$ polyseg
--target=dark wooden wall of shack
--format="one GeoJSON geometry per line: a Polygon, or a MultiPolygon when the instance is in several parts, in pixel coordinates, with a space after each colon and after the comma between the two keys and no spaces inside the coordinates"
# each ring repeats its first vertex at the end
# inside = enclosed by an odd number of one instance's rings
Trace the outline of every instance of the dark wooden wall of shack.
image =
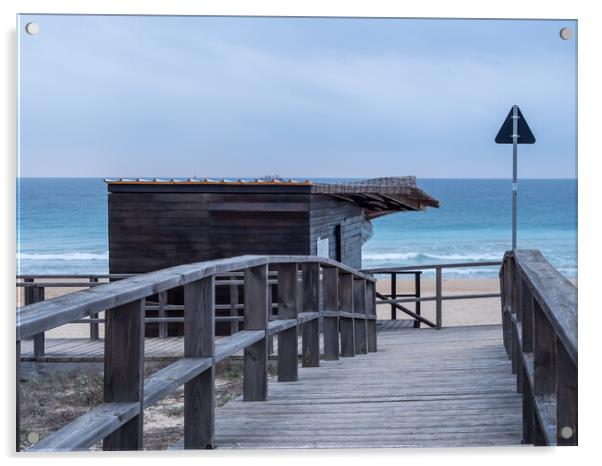
{"type": "Polygon", "coordinates": [[[361,251],[362,247],[361,228],[364,219],[361,208],[349,202],[344,201],[325,195],[311,195],[310,200],[310,232],[309,237],[310,251],[312,255],[317,253],[317,238],[328,238],[330,258],[336,259],[336,226],[340,224],[342,241],[341,248],[341,262],[357,269],[361,268],[361,251]]]}
{"type": "Polygon", "coordinates": [[[305,193],[203,193],[110,192],[109,197],[109,260],[111,273],[139,273],[191,262],[216,259],[246,254],[309,255],[309,194],[305,193]]]}

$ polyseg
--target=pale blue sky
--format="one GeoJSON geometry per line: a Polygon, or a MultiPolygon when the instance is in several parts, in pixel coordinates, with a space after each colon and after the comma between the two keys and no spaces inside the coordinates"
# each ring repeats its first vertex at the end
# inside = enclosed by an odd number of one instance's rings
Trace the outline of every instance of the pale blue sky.
{"type": "Polygon", "coordinates": [[[536,145],[519,147],[519,176],[525,178],[576,177],[576,39],[562,41],[559,36],[560,27],[578,28],[575,21],[344,19],[22,15],[19,19],[21,176],[208,176],[251,177],[273,174],[294,177],[363,177],[413,175],[423,178],[471,177],[502,178],[511,177],[511,146],[494,144],[494,138],[512,104],[519,105],[537,139],[536,145]],[[40,24],[40,34],[28,36],[23,26],[33,19],[40,24]]]}

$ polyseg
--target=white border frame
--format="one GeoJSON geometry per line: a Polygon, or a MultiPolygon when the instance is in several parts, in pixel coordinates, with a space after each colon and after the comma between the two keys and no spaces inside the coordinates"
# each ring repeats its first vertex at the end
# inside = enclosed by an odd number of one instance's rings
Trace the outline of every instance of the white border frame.
{"type": "MultiPolygon", "coordinates": [[[[412,3],[380,0],[281,1],[275,0],[254,1],[234,0],[211,1],[173,0],[60,0],[1,0],[0,5],[3,43],[2,52],[2,95],[5,108],[0,117],[1,127],[0,139],[4,147],[1,170],[4,177],[2,185],[2,200],[4,223],[2,230],[1,282],[4,305],[3,319],[5,370],[2,391],[4,405],[2,423],[2,442],[6,455],[13,457],[14,403],[14,317],[10,311],[15,305],[14,283],[15,245],[16,101],[16,13],[146,14],[288,16],[407,17],[577,19],[579,23],[578,136],[579,158],[579,269],[580,345],[582,352],[580,359],[580,447],[545,450],[512,448],[396,450],[285,451],[273,453],[259,452],[198,452],[194,454],[166,453],[145,454],[145,461],[153,462],[164,461],[167,455],[176,456],[178,461],[223,461],[261,463],[268,461],[305,462],[319,458],[334,463],[356,459],[364,463],[373,454],[379,463],[396,463],[407,460],[470,464],[482,464],[484,457],[493,464],[513,463],[523,456],[530,461],[545,461],[551,464],[573,462],[596,456],[596,439],[601,411],[597,394],[600,378],[598,374],[602,321],[595,297],[600,250],[595,239],[602,237],[597,199],[602,199],[601,184],[595,174],[601,154],[598,116],[601,110],[600,85],[602,78],[598,48],[602,41],[602,17],[597,13],[594,2],[507,0],[495,3],[471,0],[427,0],[412,3]]],[[[85,454],[86,461],[106,460],[106,456],[85,454]]],[[[55,455],[46,455],[44,462],[67,461],[55,455]]],[[[119,454],[110,457],[129,459],[140,455],[119,454]]],[[[78,454],[70,457],[79,462],[83,457],[78,454]]]]}

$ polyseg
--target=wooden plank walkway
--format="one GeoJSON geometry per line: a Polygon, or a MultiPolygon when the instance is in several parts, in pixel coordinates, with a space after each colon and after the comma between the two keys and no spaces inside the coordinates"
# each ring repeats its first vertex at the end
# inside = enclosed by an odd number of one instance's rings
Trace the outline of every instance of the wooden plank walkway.
{"type": "MultiPolygon", "coordinates": [[[[45,343],[45,355],[37,361],[42,362],[102,362],[104,353],[104,339],[93,340],[86,338],[46,338],[45,343]]],[[[145,360],[152,361],[168,360],[183,357],[184,342],[183,337],[169,337],[164,339],[154,338],[145,338],[145,360]]],[[[412,328],[414,320],[408,319],[393,320],[377,320],[377,331],[397,331],[403,328],[412,328]]],[[[23,340],[21,349],[22,361],[34,361],[33,350],[33,340],[23,340]]],[[[274,338],[274,352],[277,353],[277,338],[274,338]]],[[[301,340],[299,340],[299,350],[301,350],[301,340]]],[[[321,341],[321,350],[323,350],[323,342],[321,341]]]]}
{"type": "Polygon", "coordinates": [[[216,447],[221,448],[254,448],[431,447],[503,445],[521,445],[521,397],[516,391],[516,379],[511,373],[510,361],[504,351],[500,326],[448,327],[440,331],[429,329],[403,329],[379,333],[378,352],[334,361],[321,361],[320,368],[299,368],[299,382],[280,383],[270,380],[267,402],[243,402],[239,397],[216,411],[216,447]]]}
{"type": "MultiPolygon", "coordinates": [[[[93,340],[86,338],[50,338],[45,340],[45,355],[39,358],[37,362],[102,362],[104,357],[104,339],[93,340]]],[[[166,338],[145,338],[145,361],[162,361],[182,358],[184,354],[184,337],[170,337],[166,338]]],[[[30,362],[35,360],[33,352],[33,340],[24,340],[22,344],[21,361],[30,362]]],[[[278,339],[274,336],[274,354],[277,354],[278,339]]],[[[323,352],[323,339],[320,335],[320,347],[323,352]]],[[[299,338],[299,354],[301,354],[301,338],[299,338]]],[[[242,356],[242,351],[234,356],[242,356]]],[[[222,337],[216,337],[217,342],[222,337]]]]}

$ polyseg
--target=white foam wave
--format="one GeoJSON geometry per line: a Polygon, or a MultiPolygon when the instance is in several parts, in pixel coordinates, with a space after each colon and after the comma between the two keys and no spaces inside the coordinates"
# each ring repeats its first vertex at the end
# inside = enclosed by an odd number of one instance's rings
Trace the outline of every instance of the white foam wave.
{"type": "Polygon", "coordinates": [[[396,261],[415,260],[428,259],[446,261],[464,261],[468,262],[477,261],[497,261],[502,259],[504,253],[486,253],[464,254],[439,254],[415,252],[410,252],[408,253],[367,253],[363,255],[363,260],[376,261],[396,261]]]}
{"type": "Polygon", "coordinates": [[[64,253],[25,253],[17,254],[17,260],[50,261],[48,260],[59,261],[89,261],[108,260],[108,252],[102,253],[72,252],[68,252],[64,253]]]}

